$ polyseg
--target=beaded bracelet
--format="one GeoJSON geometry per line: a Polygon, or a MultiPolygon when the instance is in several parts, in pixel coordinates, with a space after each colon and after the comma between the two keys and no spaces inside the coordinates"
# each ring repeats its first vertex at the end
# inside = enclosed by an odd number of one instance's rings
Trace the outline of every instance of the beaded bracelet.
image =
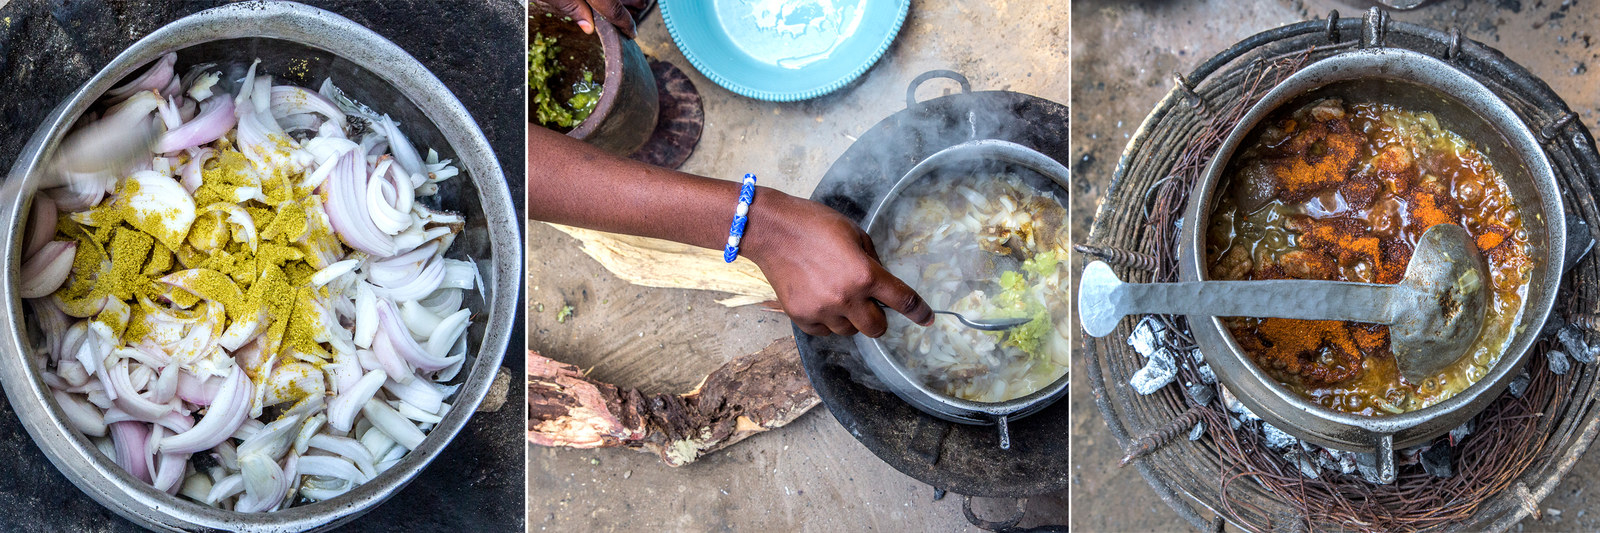
{"type": "Polygon", "coordinates": [[[724,252],[725,262],[732,263],[737,259],[740,241],[744,233],[750,206],[753,201],[755,191],[756,177],[752,174],[745,174],[735,213],[730,229],[729,236],[724,252]]]}

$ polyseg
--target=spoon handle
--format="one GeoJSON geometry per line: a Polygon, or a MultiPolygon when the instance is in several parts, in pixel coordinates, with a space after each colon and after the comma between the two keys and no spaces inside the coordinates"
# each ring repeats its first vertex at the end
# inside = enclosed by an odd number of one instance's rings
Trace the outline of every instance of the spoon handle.
{"type": "Polygon", "coordinates": [[[1080,315],[1088,333],[1095,336],[1109,334],[1121,317],[1132,314],[1164,314],[1265,317],[1316,320],[1336,320],[1393,325],[1401,308],[1414,303],[1409,301],[1416,291],[1395,285],[1329,281],[1291,280],[1182,282],[1176,283],[1123,283],[1104,263],[1096,262],[1085,269],[1080,286],[1080,315]]]}

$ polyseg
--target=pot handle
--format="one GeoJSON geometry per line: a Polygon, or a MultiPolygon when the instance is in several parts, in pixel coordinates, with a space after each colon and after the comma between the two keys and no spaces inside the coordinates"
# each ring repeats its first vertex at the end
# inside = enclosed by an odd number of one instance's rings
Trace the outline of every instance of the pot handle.
{"type": "Polygon", "coordinates": [[[1003,450],[1009,450],[1011,446],[1011,441],[1009,432],[1008,419],[1009,415],[1000,415],[996,420],[996,425],[998,429],[999,439],[999,447],[1003,450]]]}
{"type": "Polygon", "coordinates": [[[906,96],[907,108],[913,107],[917,103],[916,96],[917,89],[925,82],[935,78],[945,78],[957,81],[961,88],[962,94],[971,93],[971,85],[967,78],[961,74],[951,70],[938,69],[926,72],[913,79],[909,85],[906,96]]]}
{"type": "Polygon", "coordinates": [[[1388,434],[1379,435],[1374,445],[1375,453],[1371,454],[1372,464],[1377,468],[1377,477],[1379,482],[1386,485],[1395,483],[1396,477],[1396,469],[1394,457],[1393,434],[1388,434]]]}

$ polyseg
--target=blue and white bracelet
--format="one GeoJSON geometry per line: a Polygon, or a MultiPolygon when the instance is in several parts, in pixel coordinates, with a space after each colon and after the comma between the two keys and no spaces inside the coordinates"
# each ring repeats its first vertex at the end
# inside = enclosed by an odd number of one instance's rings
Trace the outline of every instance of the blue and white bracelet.
{"type": "Polygon", "coordinates": [[[738,202],[730,229],[729,236],[724,252],[725,262],[731,263],[737,260],[740,242],[744,233],[750,206],[753,201],[755,191],[756,177],[752,174],[745,174],[738,202]]]}

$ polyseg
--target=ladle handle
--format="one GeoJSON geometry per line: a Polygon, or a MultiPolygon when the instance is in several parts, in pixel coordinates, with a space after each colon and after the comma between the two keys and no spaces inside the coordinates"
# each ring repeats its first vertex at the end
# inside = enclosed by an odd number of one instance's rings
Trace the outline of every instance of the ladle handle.
{"type": "Polygon", "coordinates": [[[1393,325],[1398,313],[1397,300],[1410,293],[1407,289],[1393,285],[1329,281],[1288,280],[1240,281],[1216,281],[1138,284],[1121,282],[1106,264],[1097,261],[1086,268],[1080,286],[1080,316],[1088,333],[1095,336],[1109,334],[1121,317],[1134,314],[1162,314],[1263,317],[1318,320],[1339,320],[1393,325]]]}

